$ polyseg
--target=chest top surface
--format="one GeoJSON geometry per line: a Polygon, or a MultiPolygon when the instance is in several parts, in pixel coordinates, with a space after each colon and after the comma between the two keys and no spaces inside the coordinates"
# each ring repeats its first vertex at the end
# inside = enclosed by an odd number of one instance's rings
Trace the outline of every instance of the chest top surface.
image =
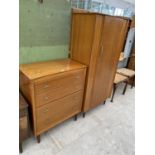
{"type": "Polygon", "coordinates": [[[79,69],[85,68],[86,66],[82,64],[77,62],[70,59],[60,59],[62,60],[47,61],[34,63],[28,64],[21,64],[19,68],[20,68],[20,72],[21,72],[31,80],[34,80],[45,76],[52,75],[68,71],[79,69]]]}

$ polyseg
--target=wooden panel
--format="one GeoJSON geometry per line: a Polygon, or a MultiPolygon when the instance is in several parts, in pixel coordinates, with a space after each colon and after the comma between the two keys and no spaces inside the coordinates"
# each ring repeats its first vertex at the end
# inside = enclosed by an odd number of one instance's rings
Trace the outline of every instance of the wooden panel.
{"type": "Polygon", "coordinates": [[[124,42],[125,30],[127,28],[126,24],[127,24],[126,20],[114,17],[106,16],[104,20],[104,23],[102,37],[102,41],[99,55],[98,56],[98,60],[96,68],[96,73],[95,73],[93,90],[92,97],[92,102],[91,107],[95,106],[95,105],[99,104],[105,100],[110,96],[111,90],[113,83],[116,71],[116,69],[120,53],[121,53],[123,44],[124,42]]]}
{"type": "Polygon", "coordinates": [[[52,127],[70,117],[81,111],[82,105],[83,95],[83,91],[80,91],[78,92],[63,98],[50,103],[39,108],[37,108],[37,114],[36,112],[37,118],[37,134],[38,134],[52,127]]]}
{"type": "Polygon", "coordinates": [[[95,15],[87,14],[82,14],[84,15],[78,14],[73,14],[72,17],[72,26],[71,43],[71,57],[72,59],[87,65],[89,64],[91,55],[92,46],[94,34],[95,22],[95,15]]]}
{"type": "MultiPolygon", "coordinates": [[[[70,23],[69,58],[71,54],[71,45],[72,45],[72,35],[74,35],[74,33],[72,33],[73,31],[72,29],[73,29],[73,26],[76,26],[75,24],[73,25],[73,20],[74,18],[73,18],[73,13],[79,13],[79,12],[89,12],[87,10],[83,10],[83,9],[77,9],[75,8],[71,10],[71,22],[70,22],[71,24],[70,23]]],[[[74,30],[75,30],[75,27],[74,27],[74,30]]],[[[76,32],[76,31],[75,32],[76,32]]],[[[74,37],[75,38],[75,37],[74,37]]]]}
{"type": "Polygon", "coordinates": [[[60,98],[78,91],[84,89],[85,77],[85,70],[76,70],[78,71],[73,71],[65,73],[61,73],[61,74],[55,76],[55,77],[45,81],[43,77],[42,80],[43,81],[41,81],[35,85],[36,101],[36,106],[40,106],[44,104],[60,98]]]}
{"type": "Polygon", "coordinates": [[[28,78],[20,71],[19,76],[19,84],[21,92],[23,93],[27,100],[31,103],[33,97],[31,89],[31,84],[28,78]]]}
{"type": "Polygon", "coordinates": [[[96,68],[96,64],[98,56],[100,45],[101,37],[103,26],[104,16],[100,15],[96,15],[95,24],[95,29],[93,42],[92,46],[92,50],[90,60],[90,62],[87,73],[87,79],[86,84],[84,101],[83,110],[86,111],[90,108],[90,105],[92,101],[91,99],[93,86],[95,72],[96,68]]]}

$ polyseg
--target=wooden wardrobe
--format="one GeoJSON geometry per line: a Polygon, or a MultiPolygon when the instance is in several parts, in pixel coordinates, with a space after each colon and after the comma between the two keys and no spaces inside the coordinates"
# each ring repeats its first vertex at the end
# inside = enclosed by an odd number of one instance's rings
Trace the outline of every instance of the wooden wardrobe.
{"type": "Polygon", "coordinates": [[[123,47],[129,23],[129,19],[121,17],[113,16],[97,13],[90,12],[76,9],[72,9],[71,30],[70,38],[71,36],[70,45],[70,55],[71,59],[75,60],[88,66],[84,100],[82,111],[83,111],[83,117],[85,114],[85,112],[103,102],[111,96],[112,88],[113,83],[115,75],[120,54],[123,50],[123,47]]]}

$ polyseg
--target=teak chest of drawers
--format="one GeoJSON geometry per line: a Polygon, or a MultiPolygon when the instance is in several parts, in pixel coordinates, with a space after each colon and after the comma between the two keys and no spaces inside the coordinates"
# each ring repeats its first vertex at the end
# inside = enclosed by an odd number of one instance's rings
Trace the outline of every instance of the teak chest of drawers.
{"type": "Polygon", "coordinates": [[[31,110],[31,114],[33,130],[34,135],[37,137],[38,143],[40,140],[40,134],[54,126],[71,117],[81,112],[82,107],[84,87],[85,81],[86,70],[86,66],[70,59],[63,59],[61,60],[50,61],[28,64],[24,64],[20,65],[20,89],[29,102],[29,105],[31,110]]]}

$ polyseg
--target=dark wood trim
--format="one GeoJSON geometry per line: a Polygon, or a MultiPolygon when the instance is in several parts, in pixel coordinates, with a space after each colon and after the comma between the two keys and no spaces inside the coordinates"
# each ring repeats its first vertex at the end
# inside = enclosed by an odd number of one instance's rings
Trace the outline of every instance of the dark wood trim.
{"type": "Polygon", "coordinates": [[[40,143],[40,136],[39,134],[36,138],[38,143],[40,143]]]}
{"type": "Polygon", "coordinates": [[[19,148],[21,154],[23,152],[22,143],[23,142],[19,142],[19,148]]]}
{"type": "Polygon", "coordinates": [[[74,118],[75,121],[77,121],[78,115],[75,115],[74,118]]]}
{"type": "Polygon", "coordinates": [[[127,88],[128,82],[126,80],[125,85],[123,91],[122,95],[123,94],[124,96],[127,88]]]}
{"type": "Polygon", "coordinates": [[[117,87],[116,84],[113,84],[113,89],[111,101],[112,103],[113,101],[116,90],[117,87]]]}
{"type": "Polygon", "coordinates": [[[85,118],[86,113],[84,111],[83,114],[83,118],[85,118]]]}

